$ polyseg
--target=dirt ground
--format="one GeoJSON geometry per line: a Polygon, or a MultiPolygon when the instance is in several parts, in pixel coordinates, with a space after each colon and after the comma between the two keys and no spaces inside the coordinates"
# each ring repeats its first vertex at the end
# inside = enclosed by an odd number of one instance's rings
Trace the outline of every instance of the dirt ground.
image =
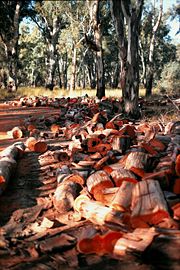
{"type": "Polygon", "coordinates": [[[10,131],[13,127],[17,126],[21,126],[24,120],[28,118],[26,117],[33,116],[37,117],[41,115],[48,116],[53,115],[59,113],[59,111],[60,110],[49,107],[38,107],[34,108],[22,107],[18,107],[7,104],[2,103],[1,105],[0,103],[0,150],[2,150],[6,147],[12,144],[16,141],[20,141],[19,140],[15,140],[11,138],[12,137],[7,134],[7,131],[10,131]]]}

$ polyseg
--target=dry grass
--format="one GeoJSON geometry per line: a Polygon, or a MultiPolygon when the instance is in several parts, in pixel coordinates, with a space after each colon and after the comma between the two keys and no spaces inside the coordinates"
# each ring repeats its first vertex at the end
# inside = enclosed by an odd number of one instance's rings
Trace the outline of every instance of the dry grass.
{"type": "MultiPolygon", "coordinates": [[[[39,96],[58,97],[76,97],[83,96],[86,94],[90,97],[95,97],[96,95],[96,89],[88,89],[90,88],[84,89],[76,89],[75,91],[71,91],[66,89],[61,89],[57,87],[55,87],[53,91],[47,89],[43,87],[35,87],[37,88],[31,87],[19,87],[17,91],[18,92],[8,93],[7,90],[1,89],[0,90],[0,98],[3,99],[15,98],[21,96],[39,96]]],[[[114,97],[118,98],[122,97],[122,93],[121,89],[106,89],[106,96],[109,97],[114,97]]],[[[139,96],[145,96],[145,90],[144,88],[140,88],[139,92],[139,96]]],[[[157,89],[153,89],[153,93],[157,93],[157,89]]]]}
{"type": "MultiPolygon", "coordinates": [[[[22,87],[18,88],[17,92],[12,94],[13,93],[8,93],[3,90],[3,92],[1,96],[5,98],[13,95],[16,96],[32,96],[30,95],[39,96],[58,97],[76,97],[83,96],[86,94],[90,97],[95,97],[96,95],[96,89],[77,89],[74,91],[72,91],[64,89],[60,89],[56,87],[55,87],[53,91],[47,89],[43,87],[35,87],[37,88],[29,87],[22,87]]],[[[122,97],[122,93],[121,89],[106,89],[106,96],[109,97],[115,97],[119,98],[122,97]]],[[[144,88],[140,88],[140,96],[144,96],[145,94],[145,90],[144,88]]]]}

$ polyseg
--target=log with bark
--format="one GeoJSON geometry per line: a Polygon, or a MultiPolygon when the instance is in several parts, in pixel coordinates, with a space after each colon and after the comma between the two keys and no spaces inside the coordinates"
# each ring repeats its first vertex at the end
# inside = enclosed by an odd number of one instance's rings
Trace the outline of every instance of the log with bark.
{"type": "Polygon", "coordinates": [[[78,196],[82,188],[80,184],[75,182],[73,182],[70,180],[68,181],[63,181],[63,182],[59,184],[54,193],[53,198],[53,202],[54,206],[59,213],[66,213],[73,208],[75,198],[78,196]]]}
{"type": "Polygon", "coordinates": [[[145,180],[140,182],[136,184],[132,192],[132,199],[131,208],[132,212],[131,217],[131,223],[134,228],[146,228],[153,225],[157,225],[161,222],[166,218],[170,218],[170,215],[168,210],[168,206],[166,202],[162,191],[160,187],[159,182],[155,180],[149,179],[150,180],[145,180]]]}
{"type": "Polygon", "coordinates": [[[130,207],[131,203],[132,195],[133,188],[135,187],[135,183],[134,183],[127,181],[123,181],[121,185],[118,189],[118,190],[115,195],[112,201],[110,206],[114,209],[124,212],[126,211],[130,211],[130,207]]]}
{"type": "Polygon", "coordinates": [[[15,170],[17,163],[17,159],[22,156],[23,153],[25,149],[25,147],[24,143],[18,142],[19,143],[14,143],[13,145],[8,147],[0,153],[0,195],[4,191],[8,184],[11,177],[15,170]]]}
{"type": "Polygon", "coordinates": [[[74,210],[80,213],[82,217],[83,217],[89,220],[93,223],[101,226],[105,226],[111,229],[126,231],[126,233],[129,228],[129,221],[130,217],[129,214],[123,213],[117,210],[112,209],[103,205],[102,203],[90,200],[87,196],[83,195],[79,195],[76,199],[74,203],[74,210]]]}
{"type": "Polygon", "coordinates": [[[30,149],[28,150],[33,151],[39,153],[44,153],[48,148],[47,143],[44,141],[38,140],[34,137],[29,137],[26,141],[26,146],[30,149]]]}
{"type": "Polygon", "coordinates": [[[130,171],[122,168],[118,168],[120,169],[115,170],[110,173],[110,175],[112,178],[115,184],[115,186],[120,187],[123,182],[123,181],[127,181],[133,183],[137,183],[138,181],[136,180],[136,176],[130,171]]]}
{"type": "Polygon", "coordinates": [[[91,227],[87,227],[86,229],[85,227],[81,234],[78,238],[77,246],[77,250],[82,253],[87,254],[91,254],[93,253],[97,254],[101,256],[105,254],[109,254],[113,252],[113,249],[116,241],[121,237],[122,237],[123,233],[119,231],[114,231],[108,230],[106,233],[102,234],[95,229],[91,227]]]}
{"type": "Polygon", "coordinates": [[[158,234],[154,228],[146,228],[140,229],[142,228],[137,228],[131,233],[124,234],[121,238],[117,240],[114,246],[113,251],[113,255],[116,257],[127,255],[129,253],[141,253],[145,251],[148,246],[152,243],[154,237],[158,234]]]}
{"type": "Polygon", "coordinates": [[[103,202],[104,202],[103,190],[106,188],[111,187],[115,186],[114,185],[109,176],[105,171],[101,170],[98,171],[90,175],[87,179],[86,183],[88,190],[93,196],[96,200],[103,202]]]}

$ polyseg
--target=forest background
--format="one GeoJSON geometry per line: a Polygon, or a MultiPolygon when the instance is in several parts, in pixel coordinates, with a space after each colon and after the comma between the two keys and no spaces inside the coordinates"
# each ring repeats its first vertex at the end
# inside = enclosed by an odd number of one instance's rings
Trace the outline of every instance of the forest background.
{"type": "Polygon", "coordinates": [[[179,1],[152,0],[148,1],[139,0],[135,1],[113,0],[83,0],[79,1],[73,0],[66,1],[16,0],[14,1],[1,1],[0,12],[0,90],[2,94],[4,89],[10,91],[21,91],[25,94],[32,93],[32,87],[38,95],[38,89],[45,95],[51,93],[57,96],[72,96],[80,94],[79,89],[91,96],[95,94],[99,98],[110,95],[123,97],[125,104],[125,111],[130,114],[137,115],[137,101],[142,89],[145,96],[150,96],[157,91],[164,93],[179,95],[179,80],[180,54],[179,29],[180,8],[179,1]]]}

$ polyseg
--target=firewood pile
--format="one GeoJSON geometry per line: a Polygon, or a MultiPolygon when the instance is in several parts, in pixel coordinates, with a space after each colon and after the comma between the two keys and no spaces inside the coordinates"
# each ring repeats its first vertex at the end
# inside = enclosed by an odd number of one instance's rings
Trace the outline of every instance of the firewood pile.
{"type": "Polygon", "coordinates": [[[161,269],[178,269],[180,257],[178,249],[180,245],[180,121],[171,121],[165,124],[158,121],[152,122],[140,122],[123,117],[121,102],[115,98],[109,99],[105,98],[100,101],[89,97],[56,99],[36,97],[25,97],[15,102],[14,106],[51,106],[59,110],[59,114],[46,117],[42,115],[38,117],[30,116],[8,132],[17,141],[0,153],[0,269],[7,269],[79,269],[98,269],[102,266],[106,269],[121,269],[133,267],[139,269],[161,269]]]}

